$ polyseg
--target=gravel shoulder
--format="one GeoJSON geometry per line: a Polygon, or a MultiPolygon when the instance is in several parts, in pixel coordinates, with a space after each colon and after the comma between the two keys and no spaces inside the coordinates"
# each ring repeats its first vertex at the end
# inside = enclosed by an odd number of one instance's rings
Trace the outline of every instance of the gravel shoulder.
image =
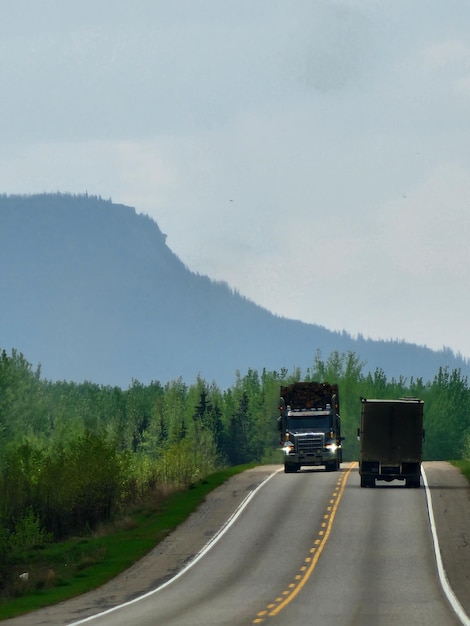
{"type": "MultiPolygon", "coordinates": [[[[256,467],[233,477],[208,495],[200,507],[181,525],[146,556],[120,575],[100,588],[63,603],[12,619],[1,621],[6,626],[62,626],[85,618],[91,615],[131,600],[162,585],[176,574],[201,551],[204,547],[219,531],[248,495],[269,475],[281,468],[277,465],[256,467]]],[[[436,525],[444,567],[450,584],[465,611],[470,616],[470,489],[468,482],[456,468],[445,462],[425,462],[424,467],[431,492],[436,525]]]]}
{"type": "Polygon", "coordinates": [[[279,465],[267,465],[254,468],[232,477],[225,483],[206,496],[205,500],[189,518],[144,557],[127,570],[100,588],[65,602],[15,618],[1,621],[6,626],[63,626],[129,601],[162,585],[176,574],[203,549],[206,544],[215,536],[248,495],[268,476],[279,469],[279,465]]]}

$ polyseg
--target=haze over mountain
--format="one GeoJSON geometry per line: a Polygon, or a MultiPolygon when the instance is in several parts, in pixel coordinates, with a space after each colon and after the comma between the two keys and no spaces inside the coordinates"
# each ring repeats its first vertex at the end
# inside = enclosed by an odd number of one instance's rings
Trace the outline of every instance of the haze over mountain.
{"type": "MultiPolygon", "coordinates": [[[[0,203],[0,348],[21,351],[34,366],[41,364],[41,376],[53,380],[91,381],[102,384],[126,387],[135,379],[145,384],[155,379],[164,382],[181,377],[190,384],[198,375],[225,388],[235,381],[237,369],[243,374],[248,368],[276,370],[299,367],[304,371],[312,365],[315,352],[320,349],[325,358],[334,350],[341,352],[353,351],[366,363],[365,372],[381,368],[389,376],[422,377],[425,381],[433,378],[440,366],[459,368],[467,375],[469,362],[447,349],[437,351],[401,341],[375,341],[331,331],[323,327],[278,317],[233,291],[228,285],[191,272],[166,245],[166,238],[155,221],[129,207],[96,197],[61,194],[42,194],[31,196],[0,196],[0,203]]],[[[331,307],[348,307],[339,294],[318,294],[318,298],[331,298],[331,307]]],[[[302,293],[293,293],[286,283],[285,297],[302,298],[302,293]]]]}

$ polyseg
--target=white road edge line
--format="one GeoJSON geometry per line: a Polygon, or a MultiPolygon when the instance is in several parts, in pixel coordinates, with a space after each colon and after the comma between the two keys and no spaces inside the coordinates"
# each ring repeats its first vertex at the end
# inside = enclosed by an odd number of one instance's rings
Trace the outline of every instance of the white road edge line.
{"type": "Polygon", "coordinates": [[[260,489],[274,476],[279,472],[283,470],[283,467],[267,476],[254,490],[251,490],[235,511],[221,528],[201,550],[190,562],[173,577],[158,587],[146,593],[131,600],[111,608],[75,622],[68,624],[68,626],[76,626],[81,625],[135,603],[149,597],[165,588],[184,574],[193,566],[216,544],[235,522],[251,500],[260,489]]]}
{"type": "Polygon", "coordinates": [[[431,494],[426,474],[423,467],[421,467],[421,471],[426,494],[428,512],[433,540],[435,555],[440,582],[449,602],[460,621],[465,626],[470,626],[470,620],[454,593],[449,583],[442,560],[441,554],[435,523],[431,494]]]}

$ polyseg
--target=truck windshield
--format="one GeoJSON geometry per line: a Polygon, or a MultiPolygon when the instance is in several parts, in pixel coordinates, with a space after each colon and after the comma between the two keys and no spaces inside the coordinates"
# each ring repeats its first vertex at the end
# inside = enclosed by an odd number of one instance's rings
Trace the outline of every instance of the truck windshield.
{"type": "Polygon", "coordinates": [[[303,417],[299,416],[289,416],[287,419],[287,428],[291,431],[298,429],[307,429],[315,431],[324,431],[332,428],[332,421],[331,416],[325,415],[319,416],[307,416],[303,417]]]}

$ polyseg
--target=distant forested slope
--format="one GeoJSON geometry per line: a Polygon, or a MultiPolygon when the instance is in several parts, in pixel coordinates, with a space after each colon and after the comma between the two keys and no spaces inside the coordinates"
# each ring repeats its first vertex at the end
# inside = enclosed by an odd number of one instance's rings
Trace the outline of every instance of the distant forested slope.
{"type": "Polygon", "coordinates": [[[127,387],[133,379],[146,383],[153,380],[166,381],[181,377],[191,383],[198,375],[225,387],[232,384],[237,370],[244,372],[249,368],[274,370],[310,367],[317,349],[326,356],[333,351],[354,352],[366,363],[366,370],[382,369],[389,376],[421,377],[425,380],[432,379],[440,367],[460,368],[464,374],[468,374],[469,364],[449,350],[436,351],[400,341],[376,341],[352,338],[347,332],[337,333],[323,327],[278,317],[236,293],[225,284],[191,272],[169,248],[156,222],[132,208],[95,197],[63,194],[43,194],[31,196],[0,196],[0,348],[20,350],[31,363],[41,364],[43,376],[52,380],[92,381],[101,384],[127,387]]]}

